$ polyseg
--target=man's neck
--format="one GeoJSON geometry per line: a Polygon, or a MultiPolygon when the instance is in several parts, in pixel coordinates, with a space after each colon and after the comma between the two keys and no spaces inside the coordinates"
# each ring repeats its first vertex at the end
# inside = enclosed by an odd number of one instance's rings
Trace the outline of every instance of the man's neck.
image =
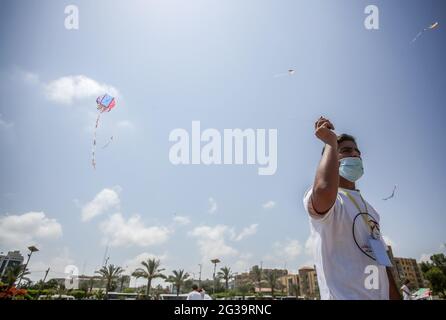
{"type": "Polygon", "coordinates": [[[355,183],[348,180],[340,176],[339,183],[339,187],[351,190],[356,190],[355,183]]]}

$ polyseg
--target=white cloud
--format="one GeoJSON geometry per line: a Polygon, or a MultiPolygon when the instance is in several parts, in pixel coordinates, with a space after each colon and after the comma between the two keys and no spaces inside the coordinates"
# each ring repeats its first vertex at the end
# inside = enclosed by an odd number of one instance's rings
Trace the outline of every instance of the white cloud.
{"type": "Polygon", "coordinates": [[[294,239],[290,239],[285,242],[278,242],[274,243],[275,252],[275,256],[279,259],[276,260],[292,260],[297,258],[302,252],[302,246],[299,242],[299,241],[294,239]]]}
{"type": "Polygon", "coordinates": [[[173,219],[174,222],[180,225],[188,225],[190,223],[190,219],[188,217],[184,216],[175,216],[173,219]]]}
{"type": "Polygon", "coordinates": [[[226,236],[231,234],[230,230],[227,226],[223,225],[216,225],[215,227],[207,226],[200,226],[193,229],[189,234],[192,236],[197,238],[197,242],[203,261],[207,261],[214,258],[220,258],[220,259],[235,255],[237,254],[237,250],[228,245],[225,240],[226,236]]]}
{"type": "Polygon", "coordinates": [[[302,251],[302,247],[299,242],[298,240],[289,240],[289,242],[284,245],[283,249],[284,254],[289,257],[292,259],[296,258],[300,255],[302,251]]]}
{"type": "Polygon", "coordinates": [[[211,197],[208,199],[210,207],[208,211],[210,214],[214,214],[217,210],[217,204],[215,200],[213,200],[215,199],[211,197]]]}
{"type": "MultiPolygon", "coordinates": [[[[42,279],[44,275],[46,269],[51,268],[48,274],[47,281],[53,278],[61,278],[65,277],[64,273],[65,269],[68,265],[76,265],[74,260],[71,255],[70,250],[66,247],[64,247],[60,250],[58,250],[57,255],[46,259],[41,259],[40,254],[35,257],[30,264],[30,273],[31,271],[30,279],[34,281],[38,281],[42,279]]],[[[84,270],[80,269],[78,271],[80,276],[84,270]]]]}
{"type": "Polygon", "coordinates": [[[3,117],[1,113],[0,115],[0,129],[7,129],[11,128],[14,124],[13,122],[9,122],[3,119],[3,117]]]}
{"type": "Polygon", "coordinates": [[[387,245],[393,247],[391,248],[395,248],[397,246],[395,242],[389,237],[385,235],[383,235],[383,239],[384,241],[387,245]]]}
{"type": "Polygon", "coordinates": [[[430,257],[434,254],[428,253],[430,254],[424,253],[422,253],[419,260],[421,262],[431,262],[430,257]]]}
{"type": "Polygon", "coordinates": [[[421,256],[419,260],[421,262],[430,262],[430,257],[434,254],[428,254],[424,253],[422,254],[421,255],[421,256]]]}
{"type": "Polygon", "coordinates": [[[120,199],[117,191],[109,188],[105,188],[96,195],[93,200],[84,205],[82,209],[82,214],[81,218],[84,222],[90,220],[96,216],[100,215],[113,208],[118,208],[120,204],[120,199]]]}
{"type": "Polygon", "coordinates": [[[49,100],[64,104],[71,104],[76,100],[80,100],[82,99],[96,97],[102,94],[107,93],[115,97],[119,96],[118,90],[114,87],[108,84],[98,82],[84,75],[68,75],[70,76],[65,76],[52,81],[44,85],[46,95],[49,100]]]}
{"type": "Polygon", "coordinates": [[[316,237],[315,237],[310,234],[310,235],[306,241],[305,246],[305,253],[310,256],[313,256],[314,248],[315,250],[316,241],[316,237]]]}
{"type": "Polygon", "coordinates": [[[100,224],[100,229],[104,235],[104,243],[108,243],[112,246],[139,246],[143,247],[161,244],[168,240],[169,235],[172,231],[166,227],[158,226],[145,227],[139,215],[134,215],[127,220],[126,221],[120,213],[116,213],[111,216],[100,224]]]}
{"type": "MultiPolygon", "coordinates": [[[[149,259],[155,259],[160,260],[162,265],[166,260],[167,258],[167,254],[165,253],[161,255],[158,255],[146,252],[144,252],[131,259],[125,261],[123,265],[126,269],[126,274],[130,274],[138,268],[142,268],[141,262],[146,261],[149,259]]],[[[161,269],[162,268],[166,267],[161,265],[161,269]]]]}
{"type": "Polygon", "coordinates": [[[233,232],[232,233],[231,239],[235,241],[239,241],[245,238],[246,237],[256,234],[257,230],[258,224],[251,224],[250,226],[246,227],[237,235],[233,232]]]}
{"type": "Polygon", "coordinates": [[[274,208],[276,204],[275,202],[270,200],[270,201],[267,202],[262,205],[263,208],[266,209],[270,209],[274,208]]]}
{"type": "Polygon", "coordinates": [[[251,253],[245,253],[247,254],[242,254],[240,255],[238,260],[236,260],[234,264],[233,263],[234,269],[232,269],[236,272],[240,272],[239,273],[248,271],[249,269],[253,264],[251,260],[252,260],[253,256],[251,253]]]}
{"type": "Polygon", "coordinates": [[[44,212],[29,212],[21,215],[7,215],[0,218],[0,243],[6,246],[21,249],[30,245],[36,244],[36,241],[43,239],[54,239],[62,236],[62,226],[54,219],[47,218],[44,212]]]}

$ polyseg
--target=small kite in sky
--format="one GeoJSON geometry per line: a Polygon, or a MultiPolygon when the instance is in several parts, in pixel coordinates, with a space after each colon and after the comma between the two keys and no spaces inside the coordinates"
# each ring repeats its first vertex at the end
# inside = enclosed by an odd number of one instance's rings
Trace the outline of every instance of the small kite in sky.
{"type": "Polygon", "coordinates": [[[108,148],[108,146],[113,140],[113,136],[111,136],[109,140],[102,148],[103,149],[105,149],[107,146],[108,148]]]}
{"type": "Polygon", "coordinates": [[[277,78],[277,77],[290,76],[294,75],[295,71],[294,69],[290,69],[285,73],[276,74],[274,77],[277,78]]]}
{"type": "Polygon", "coordinates": [[[115,107],[116,103],[116,102],[115,98],[107,94],[103,94],[105,95],[100,96],[96,99],[97,107],[97,108],[99,112],[96,121],[94,132],[93,144],[92,153],[92,163],[94,170],[96,167],[96,161],[95,157],[96,147],[96,133],[99,123],[101,114],[106,111],[109,112],[115,107]]]}
{"type": "Polygon", "coordinates": [[[437,28],[439,25],[439,23],[437,22],[434,23],[429,26],[430,27],[425,28],[417,34],[413,40],[410,42],[413,43],[426,31],[432,30],[437,28]]]}
{"type": "Polygon", "coordinates": [[[398,187],[395,185],[391,195],[390,196],[383,199],[384,200],[388,200],[394,197],[396,188],[398,187]]]}

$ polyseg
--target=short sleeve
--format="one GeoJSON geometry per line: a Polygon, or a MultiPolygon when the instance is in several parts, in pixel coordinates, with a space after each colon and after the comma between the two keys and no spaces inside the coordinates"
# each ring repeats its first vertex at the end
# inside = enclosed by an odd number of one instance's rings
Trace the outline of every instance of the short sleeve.
{"type": "Polygon", "coordinates": [[[320,214],[315,211],[313,207],[312,198],[312,194],[313,190],[311,186],[306,192],[303,199],[303,203],[306,211],[308,213],[312,220],[321,221],[321,222],[327,220],[329,216],[330,216],[336,211],[340,211],[342,208],[342,200],[338,193],[335,203],[325,214],[320,214]]]}

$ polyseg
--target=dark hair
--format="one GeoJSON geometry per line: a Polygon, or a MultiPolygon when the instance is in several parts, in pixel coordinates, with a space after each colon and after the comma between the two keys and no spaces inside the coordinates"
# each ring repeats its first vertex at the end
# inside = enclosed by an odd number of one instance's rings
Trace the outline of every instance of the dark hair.
{"type": "Polygon", "coordinates": [[[195,283],[193,286],[192,284],[192,289],[195,290],[199,289],[198,288],[198,287],[195,283]]]}
{"type": "MultiPolygon", "coordinates": [[[[351,135],[343,133],[343,134],[337,136],[337,141],[338,145],[345,141],[351,141],[357,144],[355,137],[351,135]]],[[[322,150],[322,154],[323,154],[325,149],[325,144],[322,150]]]]}
{"type": "Polygon", "coordinates": [[[406,278],[404,281],[405,286],[406,285],[410,283],[410,280],[406,278]]]}

